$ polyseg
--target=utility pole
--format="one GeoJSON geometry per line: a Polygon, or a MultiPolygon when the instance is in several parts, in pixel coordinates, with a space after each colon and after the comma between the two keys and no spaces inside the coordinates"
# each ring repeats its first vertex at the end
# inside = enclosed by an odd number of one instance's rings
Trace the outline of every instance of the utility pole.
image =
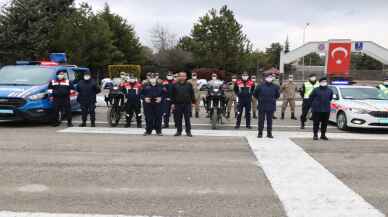
{"type": "MultiPolygon", "coordinates": [[[[304,82],[305,78],[305,56],[303,56],[302,61],[302,79],[304,82]]],[[[303,43],[302,47],[305,43],[306,39],[306,32],[307,28],[311,25],[309,24],[311,23],[307,22],[304,28],[303,35],[303,43]]]]}

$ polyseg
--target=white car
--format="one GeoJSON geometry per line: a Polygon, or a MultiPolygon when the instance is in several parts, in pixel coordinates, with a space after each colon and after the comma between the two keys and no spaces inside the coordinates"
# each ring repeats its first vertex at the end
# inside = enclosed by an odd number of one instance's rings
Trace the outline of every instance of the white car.
{"type": "Polygon", "coordinates": [[[388,96],[378,89],[374,87],[362,86],[357,86],[335,85],[330,87],[334,93],[334,98],[331,104],[331,108],[330,121],[336,123],[339,129],[344,130],[351,128],[384,128],[388,129],[388,96]]]}

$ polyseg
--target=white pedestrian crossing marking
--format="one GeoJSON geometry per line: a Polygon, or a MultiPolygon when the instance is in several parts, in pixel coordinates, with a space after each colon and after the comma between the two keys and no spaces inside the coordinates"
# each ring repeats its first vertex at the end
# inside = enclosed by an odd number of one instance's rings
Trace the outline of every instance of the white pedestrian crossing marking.
{"type": "MultiPolygon", "coordinates": [[[[242,137],[246,138],[258,161],[258,165],[262,167],[273,188],[283,205],[288,217],[384,217],[384,215],[338,179],[334,175],[315,160],[300,147],[290,140],[290,138],[312,138],[311,133],[301,132],[273,132],[277,139],[256,139],[256,132],[248,131],[223,131],[201,130],[193,130],[193,134],[199,136],[242,137]]],[[[139,129],[109,128],[69,128],[58,132],[64,133],[109,134],[134,135],[142,134],[143,130],[139,129]]],[[[329,136],[334,139],[382,140],[386,140],[386,135],[373,135],[350,133],[334,133],[329,136]]],[[[174,130],[164,130],[165,135],[173,135],[174,130]]]]}

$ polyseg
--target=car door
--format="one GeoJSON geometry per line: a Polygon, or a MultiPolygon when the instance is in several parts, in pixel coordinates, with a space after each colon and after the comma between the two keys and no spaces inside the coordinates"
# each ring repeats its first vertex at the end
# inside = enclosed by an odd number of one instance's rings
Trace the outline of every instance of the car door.
{"type": "Polygon", "coordinates": [[[329,86],[329,87],[333,92],[333,99],[331,103],[330,120],[331,121],[336,123],[337,115],[338,110],[337,109],[339,101],[339,92],[337,87],[335,86],[329,86]]]}
{"type": "MultiPolygon", "coordinates": [[[[77,98],[78,94],[76,90],[71,90],[70,98],[70,102],[72,107],[72,110],[75,111],[80,109],[80,106],[78,102],[77,103],[77,98]]],[[[72,84],[75,88],[77,84],[76,79],[75,73],[72,69],[68,69],[67,72],[67,76],[71,84],[72,84]]]]}

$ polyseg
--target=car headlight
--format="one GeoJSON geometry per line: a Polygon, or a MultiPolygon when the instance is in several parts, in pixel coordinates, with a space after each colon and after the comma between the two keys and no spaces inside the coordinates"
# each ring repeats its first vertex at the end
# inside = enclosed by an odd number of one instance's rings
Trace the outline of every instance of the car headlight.
{"type": "Polygon", "coordinates": [[[368,114],[370,111],[366,109],[358,108],[349,108],[349,112],[350,111],[354,113],[361,114],[368,114]]]}
{"type": "Polygon", "coordinates": [[[40,93],[29,96],[28,99],[31,100],[35,101],[36,100],[40,100],[45,98],[49,95],[45,92],[44,93],[40,93]]]}

